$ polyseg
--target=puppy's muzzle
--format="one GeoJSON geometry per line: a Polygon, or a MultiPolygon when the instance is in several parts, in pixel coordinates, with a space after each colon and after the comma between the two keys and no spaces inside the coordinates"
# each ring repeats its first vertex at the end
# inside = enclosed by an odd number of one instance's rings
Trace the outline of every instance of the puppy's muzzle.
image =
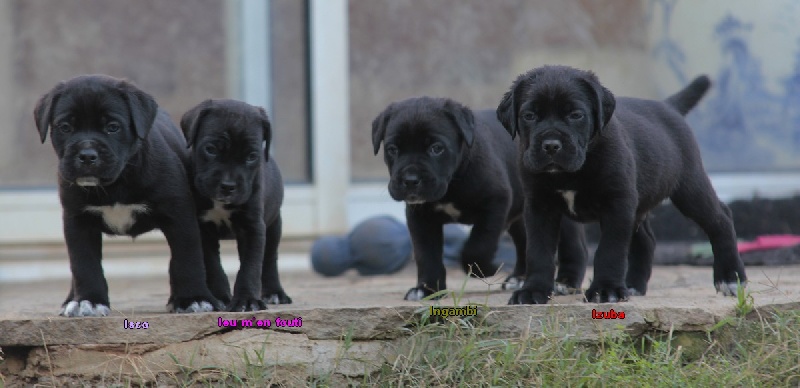
{"type": "Polygon", "coordinates": [[[85,165],[93,165],[97,163],[98,156],[98,152],[93,148],[82,148],[78,153],[77,158],[79,163],[85,165]]]}
{"type": "Polygon", "coordinates": [[[399,172],[392,178],[389,190],[393,199],[413,204],[421,203],[438,199],[444,193],[438,182],[438,180],[428,174],[424,171],[420,171],[418,168],[412,167],[399,172]]]}
{"type": "Polygon", "coordinates": [[[236,192],[237,188],[236,184],[234,182],[228,181],[224,181],[226,182],[221,182],[219,186],[219,191],[221,194],[229,196],[234,194],[236,192]]]}
{"type": "Polygon", "coordinates": [[[550,131],[531,140],[529,148],[525,151],[523,160],[525,168],[531,171],[538,172],[554,173],[563,172],[571,172],[577,170],[582,164],[582,157],[580,152],[565,134],[554,131],[550,131]]]}
{"type": "Polygon", "coordinates": [[[72,146],[71,154],[66,157],[65,162],[68,161],[62,168],[64,168],[64,172],[67,177],[72,177],[79,186],[96,186],[100,184],[100,177],[103,167],[103,160],[101,160],[101,153],[96,142],[92,140],[82,140],[72,146]]]}
{"type": "Polygon", "coordinates": [[[409,190],[417,190],[421,182],[419,175],[414,173],[407,173],[402,175],[401,183],[404,189],[409,190]]]}
{"type": "Polygon", "coordinates": [[[226,203],[230,203],[235,195],[237,194],[238,189],[236,183],[232,181],[223,181],[219,183],[217,190],[217,194],[215,199],[221,202],[226,203]]]}
{"type": "Polygon", "coordinates": [[[545,153],[552,156],[559,152],[563,148],[560,140],[556,139],[547,139],[542,142],[542,148],[545,153]]]}

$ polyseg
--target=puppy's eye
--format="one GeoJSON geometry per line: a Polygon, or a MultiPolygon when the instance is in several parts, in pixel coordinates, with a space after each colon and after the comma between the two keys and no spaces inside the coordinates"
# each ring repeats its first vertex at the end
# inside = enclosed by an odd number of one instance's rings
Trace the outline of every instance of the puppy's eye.
{"type": "Polygon", "coordinates": [[[398,152],[398,148],[395,146],[389,146],[385,148],[385,151],[388,156],[393,157],[397,156],[398,152]]]}
{"type": "Polygon", "coordinates": [[[248,154],[246,161],[250,163],[257,161],[259,157],[259,154],[256,152],[250,152],[252,153],[248,154]]]}
{"type": "Polygon", "coordinates": [[[444,148],[441,144],[437,143],[434,144],[430,146],[430,153],[433,155],[437,156],[442,154],[443,153],[445,149],[444,148]]]}
{"type": "Polygon", "coordinates": [[[536,115],[532,112],[524,112],[522,116],[523,120],[528,121],[533,121],[536,119],[536,115]]]}
{"type": "Polygon", "coordinates": [[[120,126],[119,124],[115,123],[112,122],[112,123],[107,124],[105,130],[109,133],[114,133],[119,131],[121,127],[120,126]]]}
{"type": "Polygon", "coordinates": [[[218,152],[217,148],[213,145],[208,145],[204,147],[205,152],[209,155],[214,156],[216,156],[218,152]]]}
{"type": "Polygon", "coordinates": [[[68,133],[72,132],[73,128],[69,123],[60,123],[57,127],[58,130],[63,133],[68,133]]]}
{"type": "Polygon", "coordinates": [[[568,117],[571,120],[575,120],[575,121],[583,119],[585,116],[583,112],[581,111],[574,111],[570,113],[568,117]]]}

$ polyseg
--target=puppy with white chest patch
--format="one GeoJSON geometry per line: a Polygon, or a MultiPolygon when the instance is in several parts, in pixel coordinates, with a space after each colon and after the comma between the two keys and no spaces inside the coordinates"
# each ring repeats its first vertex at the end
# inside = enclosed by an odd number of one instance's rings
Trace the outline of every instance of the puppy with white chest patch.
{"type": "Polygon", "coordinates": [[[288,304],[292,302],[281,286],[277,269],[277,254],[282,231],[281,208],[284,192],[281,174],[274,159],[268,156],[272,137],[271,124],[264,110],[240,101],[220,99],[205,101],[185,113],[181,120],[181,126],[188,143],[193,149],[191,175],[197,203],[197,213],[203,238],[203,247],[209,287],[214,295],[228,304],[228,311],[254,311],[267,309],[267,304],[288,304]],[[240,269],[237,275],[232,296],[227,278],[220,264],[219,239],[236,238],[240,261],[240,269]]]}
{"type": "Polygon", "coordinates": [[[618,97],[602,86],[593,73],[563,66],[544,66],[519,76],[497,107],[497,116],[512,137],[520,135],[518,155],[526,202],[524,215],[528,239],[526,283],[509,299],[511,304],[547,303],[552,285],[553,257],[558,239],[558,225],[563,216],[582,222],[599,221],[602,234],[595,256],[593,280],[585,295],[591,302],[613,302],[626,300],[630,294],[645,295],[651,273],[655,239],[647,218],[648,212],[667,198],[685,215],[700,225],[709,237],[714,253],[713,279],[716,289],[726,295],[736,295],[737,282],[746,283],[745,269],[737,251],[736,237],[729,209],[717,197],[704,169],[697,143],[683,116],[700,100],[710,85],[708,77],[699,77],[683,90],[665,101],[618,97]]]}
{"type": "Polygon", "coordinates": [[[72,286],[61,311],[64,316],[106,316],[110,311],[108,287],[102,268],[102,234],[136,236],[157,228],[163,232],[170,247],[171,257],[169,268],[171,291],[167,309],[176,312],[202,312],[225,307],[211,295],[206,285],[199,231],[194,214],[194,204],[187,174],[188,154],[184,138],[165,112],[159,108],[152,97],[126,81],[102,75],[85,75],[61,82],[39,100],[34,111],[35,122],[43,144],[50,131],[51,141],[59,160],[58,171],[59,194],[63,210],[63,227],[72,273],[72,286]]]}
{"type": "MultiPolygon", "coordinates": [[[[493,261],[501,234],[508,229],[517,250],[517,263],[506,284],[513,287],[524,282],[525,266],[525,232],[522,217],[523,199],[514,150],[514,141],[508,137],[492,110],[474,111],[450,99],[422,97],[397,102],[388,106],[372,123],[372,137],[375,155],[384,143],[384,160],[390,172],[389,193],[395,201],[406,201],[406,216],[418,270],[418,284],[406,293],[405,300],[419,300],[447,287],[443,259],[443,224],[455,222],[474,225],[461,252],[461,261],[464,271],[480,277],[492,276],[498,269],[493,261]]],[[[563,239],[559,247],[560,264],[555,292],[567,293],[579,288],[583,280],[587,258],[584,233],[581,225],[566,220],[562,226],[563,239]]]]}

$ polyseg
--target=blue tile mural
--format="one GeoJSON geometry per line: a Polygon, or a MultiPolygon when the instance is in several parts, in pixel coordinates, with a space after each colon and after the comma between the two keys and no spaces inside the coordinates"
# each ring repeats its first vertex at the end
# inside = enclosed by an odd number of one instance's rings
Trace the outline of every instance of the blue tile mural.
{"type": "MultiPolygon", "coordinates": [[[[720,55],[719,68],[706,70],[713,80],[713,87],[701,105],[687,117],[695,130],[700,143],[707,170],[718,172],[800,171],[800,39],[794,37],[798,31],[787,35],[786,49],[794,51],[794,69],[787,74],[769,76],[778,77],[780,88],[777,92],[768,88],[762,64],[771,58],[759,57],[752,49],[754,44],[760,44],[753,39],[754,22],[727,12],[723,17],[707,25],[707,29],[697,28],[697,34],[712,34],[715,49],[705,55],[720,55]]],[[[685,84],[697,75],[686,71],[687,54],[679,41],[671,37],[672,16],[676,0],[654,0],[650,5],[661,6],[661,31],[652,51],[656,61],[664,65],[681,84],[685,84]]]]}

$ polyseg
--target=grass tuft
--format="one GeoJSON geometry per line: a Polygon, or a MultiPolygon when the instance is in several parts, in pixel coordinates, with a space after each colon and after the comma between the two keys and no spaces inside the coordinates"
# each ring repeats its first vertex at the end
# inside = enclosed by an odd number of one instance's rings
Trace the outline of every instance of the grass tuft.
{"type": "Polygon", "coordinates": [[[697,386],[794,386],[800,384],[800,311],[773,315],[756,321],[738,320],[718,328],[712,333],[648,333],[639,338],[604,336],[595,343],[582,342],[570,337],[549,333],[499,339],[490,327],[482,327],[473,321],[453,319],[443,323],[418,327],[396,359],[362,382],[367,385],[398,386],[617,386],[625,387],[656,386],[686,387],[697,386]]]}

